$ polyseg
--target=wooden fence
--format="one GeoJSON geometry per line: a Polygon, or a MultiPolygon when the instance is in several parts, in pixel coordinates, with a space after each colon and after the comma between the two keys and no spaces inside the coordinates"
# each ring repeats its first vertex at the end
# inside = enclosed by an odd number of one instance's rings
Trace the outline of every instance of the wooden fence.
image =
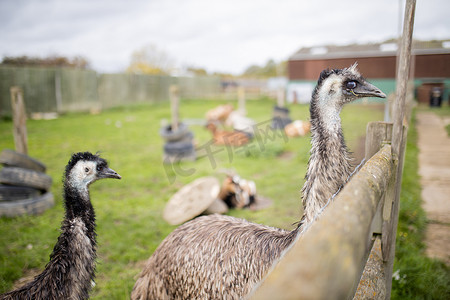
{"type": "Polygon", "coordinates": [[[138,103],[151,103],[169,101],[169,86],[176,84],[179,88],[181,99],[202,99],[237,100],[239,89],[245,89],[246,99],[257,99],[263,96],[271,96],[266,87],[267,83],[265,79],[247,79],[225,80],[217,76],[198,76],[190,77],[120,73],[112,74],[99,74],[94,71],[65,68],[19,67],[0,65],[0,117],[11,114],[10,97],[10,88],[14,86],[22,90],[25,107],[28,115],[35,113],[61,113],[77,111],[97,111],[104,109],[138,103]]]}
{"type": "Polygon", "coordinates": [[[396,95],[394,110],[393,123],[374,122],[368,124],[366,139],[366,162],[359,172],[354,175],[335,199],[305,233],[301,235],[285,253],[269,274],[251,296],[252,299],[390,299],[392,280],[392,272],[395,253],[395,240],[398,221],[399,202],[406,140],[408,112],[406,102],[410,65],[412,36],[415,8],[415,0],[407,0],[406,5],[404,23],[398,60],[396,95]]]}
{"type": "Polygon", "coordinates": [[[22,90],[24,102],[28,114],[35,113],[61,113],[75,111],[85,111],[129,105],[135,103],[151,103],[169,100],[169,86],[176,83],[180,88],[180,97],[190,99],[211,99],[223,94],[220,77],[214,76],[180,77],[157,75],[131,74],[99,74],[91,70],[79,70],[64,68],[19,67],[5,66],[0,66],[0,116],[12,113],[10,102],[10,87],[17,86],[22,90]]]}
{"type": "Polygon", "coordinates": [[[356,294],[356,298],[384,299],[390,292],[390,286],[387,269],[390,265],[389,255],[383,253],[382,249],[388,249],[392,240],[390,235],[395,233],[386,225],[391,220],[397,163],[392,154],[391,137],[392,123],[374,122],[368,124],[366,146],[366,157],[370,158],[357,174],[356,173],[316,222],[292,246],[255,293],[252,299],[351,299],[356,294]]]}

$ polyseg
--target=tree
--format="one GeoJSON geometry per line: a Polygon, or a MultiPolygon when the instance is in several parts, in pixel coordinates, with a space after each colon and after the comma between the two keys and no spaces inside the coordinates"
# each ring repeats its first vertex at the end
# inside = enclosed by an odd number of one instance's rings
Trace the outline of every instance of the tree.
{"type": "Polygon", "coordinates": [[[208,75],[208,73],[205,69],[201,68],[193,67],[187,67],[187,71],[192,73],[197,76],[204,76],[208,75]]]}
{"type": "Polygon", "coordinates": [[[153,44],[146,46],[139,50],[133,52],[131,58],[131,62],[127,70],[128,72],[142,74],[169,74],[174,67],[174,63],[172,58],[163,50],[158,49],[156,45],[153,44]]]}
{"type": "Polygon", "coordinates": [[[264,78],[281,76],[285,76],[286,74],[286,62],[281,62],[277,64],[274,60],[271,59],[267,61],[266,65],[262,67],[257,65],[253,65],[249,67],[244,71],[243,76],[252,77],[257,77],[264,78]]]}
{"type": "Polygon", "coordinates": [[[89,69],[89,63],[87,59],[81,56],[76,56],[73,58],[69,58],[62,56],[53,55],[44,58],[23,56],[12,57],[5,56],[3,59],[1,64],[7,65],[22,66],[30,66],[53,67],[66,67],[84,69],[89,69]]]}

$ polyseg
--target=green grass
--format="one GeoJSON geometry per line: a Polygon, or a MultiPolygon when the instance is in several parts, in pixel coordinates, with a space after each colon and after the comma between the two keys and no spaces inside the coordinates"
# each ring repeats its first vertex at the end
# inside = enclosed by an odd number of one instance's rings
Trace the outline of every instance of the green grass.
{"type": "Polygon", "coordinates": [[[397,231],[396,250],[396,254],[394,266],[394,273],[397,272],[397,276],[393,277],[392,299],[450,299],[450,269],[441,261],[429,258],[425,254],[424,238],[427,221],[425,212],[421,206],[422,201],[421,194],[420,178],[418,174],[418,162],[417,131],[415,127],[415,114],[413,114],[412,123],[409,129],[402,182],[402,188],[400,201],[399,223],[397,231]]]}
{"type": "MultiPolygon", "coordinates": [[[[214,155],[211,160],[205,157],[189,162],[172,165],[162,165],[163,142],[158,133],[162,119],[170,119],[170,108],[168,103],[136,105],[105,111],[98,115],[80,114],[67,114],[55,120],[28,120],[29,155],[47,164],[47,172],[54,180],[52,187],[56,202],[55,207],[38,216],[26,216],[10,219],[0,218],[0,293],[9,290],[14,282],[30,269],[43,270],[59,233],[59,228],[63,215],[61,178],[66,164],[72,153],[80,151],[99,151],[109,161],[112,168],[122,175],[122,181],[110,180],[100,181],[91,186],[91,198],[97,214],[98,251],[97,284],[91,295],[93,299],[127,299],[143,263],[163,240],[175,227],[167,224],[162,217],[162,212],[167,201],[179,188],[199,177],[213,175],[223,179],[223,169],[233,169],[244,178],[255,180],[259,194],[273,199],[272,207],[260,211],[236,210],[228,213],[233,216],[245,218],[254,222],[290,229],[300,217],[300,190],[303,183],[310,146],[308,137],[285,140],[279,135],[265,141],[263,147],[254,142],[249,153],[233,151],[228,152],[221,148],[213,148],[221,152],[214,155]]],[[[360,148],[361,138],[365,133],[366,122],[383,119],[382,108],[371,105],[348,105],[341,113],[345,137],[350,149],[357,152],[360,148]]],[[[274,102],[266,99],[247,102],[248,116],[258,122],[265,128],[271,118],[274,102]]],[[[180,112],[182,118],[197,119],[203,118],[207,110],[225,102],[189,100],[181,103],[180,112]]],[[[11,120],[0,121],[0,149],[14,148],[11,120]]],[[[212,135],[200,126],[191,126],[198,148],[210,141],[212,135]]],[[[290,106],[291,118],[307,120],[309,116],[308,105],[290,106]]],[[[421,192],[415,188],[411,193],[416,194],[421,192]]]]}

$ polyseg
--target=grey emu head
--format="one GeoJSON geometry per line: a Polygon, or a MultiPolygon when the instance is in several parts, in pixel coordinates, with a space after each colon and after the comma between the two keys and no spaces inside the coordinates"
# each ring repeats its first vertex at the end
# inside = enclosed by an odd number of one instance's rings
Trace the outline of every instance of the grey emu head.
{"type": "Polygon", "coordinates": [[[341,69],[325,70],[321,72],[316,89],[316,93],[318,102],[319,107],[329,106],[341,109],[343,105],[359,98],[368,97],[374,97],[385,98],[386,96],[383,92],[376,87],[365,80],[357,70],[357,62],[348,68],[341,69]]]}
{"type": "Polygon", "coordinates": [[[92,183],[100,179],[109,178],[121,179],[121,176],[113,170],[109,168],[106,160],[97,155],[87,152],[80,152],[73,155],[68,164],[66,168],[65,181],[69,183],[72,187],[79,188],[86,188],[92,183]]]}

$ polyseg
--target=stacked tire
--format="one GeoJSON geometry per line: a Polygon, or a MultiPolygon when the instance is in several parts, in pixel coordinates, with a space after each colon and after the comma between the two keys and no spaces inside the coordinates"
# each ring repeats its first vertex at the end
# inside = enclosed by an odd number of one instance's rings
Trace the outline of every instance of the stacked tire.
{"type": "Polygon", "coordinates": [[[194,137],[193,133],[189,129],[187,125],[181,122],[176,130],[172,130],[172,126],[170,125],[163,126],[160,130],[160,136],[165,140],[164,148],[163,161],[166,163],[171,163],[179,161],[194,161],[196,158],[196,154],[193,141],[194,137]]]}
{"type": "Polygon", "coordinates": [[[275,106],[273,112],[272,126],[271,124],[272,129],[277,129],[282,130],[286,127],[285,126],[292,122],[292,120],[289,116],[289,109],[284,107],[275,106]]]}
{"type": "Polygon", "coordinates": [[[53,194],[49,191],[52,184],[52,178],[45,173],[47,167],[40,162],[26,155],[5,148],[0,154],[0,163],[4,165],[0,172],[0,216],[13,217],[25,214],[39,214],[43,212],[54,205],[54,199],[53,194]]]}

